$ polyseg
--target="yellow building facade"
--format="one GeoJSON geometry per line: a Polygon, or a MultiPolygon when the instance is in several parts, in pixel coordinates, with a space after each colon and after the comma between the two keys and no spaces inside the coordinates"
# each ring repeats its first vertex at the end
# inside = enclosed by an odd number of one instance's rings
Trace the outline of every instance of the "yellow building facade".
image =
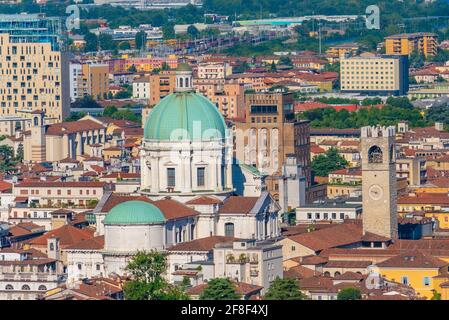
{"type": "Polygon", "coordinates": [[[0,34],[0,116],[25,116],[33,111],[40,110],[44,112],[48,122],[60,122],[70,114],[69,77],[68,61],[65,55],[59,51],[53,51],[50,43],[12,43],[8,34],[0,34]]]}

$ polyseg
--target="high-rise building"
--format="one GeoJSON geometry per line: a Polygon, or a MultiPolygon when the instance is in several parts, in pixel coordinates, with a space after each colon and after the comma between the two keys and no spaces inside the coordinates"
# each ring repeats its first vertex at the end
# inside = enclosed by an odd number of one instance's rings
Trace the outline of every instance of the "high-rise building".
{"type": "Polygon", "coordinates": [[[72,101],[85,96],[90,96],[94,99],[98,100],[105,99],[109,91],[109,64],[90,63],[70,62],[70,96],[72,101]]]}
{"type": "Polygon", "coordinates": [[[309,121],[298,121],[294,119],[293,102],[293,95],[289,93],[258,93],[254,94],[247,94],[245,98],[246,110],[246,121],[236,122],[236,156],[241,162],[255,167],[261,172],[268,175],[266,179],[267,188],[273,195],[275,199],[279,199],[279,191],[283,176],[283,167],[286,162],[287,157],[296,157],[296,164],[302,168],[302,172],[306,178],[306,186],[310,186],[310,140],[309,121]]]}
{"type": "Polygon", "coordinates": [[[342,92],[370,94],[375,95],[405,95],[408,91],[409,86],[408,79],[408,60],[407,56],[383,55],[369,54],[346,58],[342,57],[340,64],[341,90],[342,92]]]}
{"type": "Polygon", "coordinates": [[[164,97],[174,92],[176,85],[176,77],[174,71],[162,71],[158,74],[152,74],[150,77],[150,97],[149,104],[152,106],[156,104],[164,97]]]}
{"type": "Polygon", "coordinates": [[[47,42],[51,43],[51,47],[54,51],[60,49],[62,42],[63,20],[59,17],[46,17],[42,14],[0,14],[0,33],[6,33],[10,35],[10,43],[40,43],[47,42]]]}
{"type": "Polygon", "coordinates": [[[418,33],[413,33],[392,35],[385,38],[385,42],[386,54],[397,55],[409,55],[414,52],[421,54],[427,57],[436,55],[437,51],[437,35],[432,33],[427,33],[422,32],[418,33]]]}
{"type": "Polygon", "coordinates": [[[37,110],[42,110],[50,122],[59,122],[69,115],[70,110],[69,73],[69,64],[65,53],[53,50],[50,42],[28,42],[20,43],[12,42],[10,34],[0,34],[0,116],[18,115],[23,116],[37,110]]]}
{"type": "Polygon", "coordinates": [[[196,91],[204,95],[215,104],[225,118],[231,119],[236,118],[243,118],[245,115],[244,101],[245,97],[245,88],[243,84],[228,81],[224,79],[214,79],[194,79],[194,84],[196,91]]]}
{"type": "Polygon", "coordinates": [[[361,134],[362,179],[363,219],[363,232],[365,235],[368,233],[387,238],[393,240],[397,239],[397,201],[396,176],[395,126],[388,127],[361,127],[361,134]]]}

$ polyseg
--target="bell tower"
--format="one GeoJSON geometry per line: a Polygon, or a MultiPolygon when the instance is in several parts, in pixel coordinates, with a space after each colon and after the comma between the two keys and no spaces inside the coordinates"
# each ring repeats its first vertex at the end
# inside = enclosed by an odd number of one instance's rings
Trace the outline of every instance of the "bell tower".
{"type": "Polygon", "coordinates": [[[44,117],[45,115],[43,111],[36,110],[31,113],[32,120],[31,129],[31,162],[42,162],[46,161],[46,141],[45,132],[44,117]]]}
{"type": "Polygon", "coordinates": [[[397,239],[397,197],[396,174],[395,128],[394,126],[386,127],[361,127],[361,134],[362,181],[363,213],[363,234],[368,232],[394,240],[397,239]]]}

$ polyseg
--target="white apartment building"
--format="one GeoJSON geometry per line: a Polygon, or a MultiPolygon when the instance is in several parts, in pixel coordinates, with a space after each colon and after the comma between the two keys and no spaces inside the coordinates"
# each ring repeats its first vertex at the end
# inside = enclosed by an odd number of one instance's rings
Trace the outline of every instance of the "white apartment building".
{"type": "Polygon", "coordinates": [[[133,81],[133,98],[140,99],[150,99],[150,78],[148,77],[142,77],[133,81]]]}

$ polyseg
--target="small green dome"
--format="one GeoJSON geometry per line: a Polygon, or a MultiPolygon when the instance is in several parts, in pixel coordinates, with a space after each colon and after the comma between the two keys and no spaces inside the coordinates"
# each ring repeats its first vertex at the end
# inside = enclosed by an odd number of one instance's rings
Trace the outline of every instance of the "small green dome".
{"type": "Polygon", "coordinates": [[[165,220],[163,213],[157,207],[150,203],[144,201],[136,200],[131,200],[129,201],[123,202],[117,205],[110,210],[103,221],[104,225],[128,225],[151,224],[163,223],[165,220]]]}
{"type": "Polygon", "coordinates": [[[185,63],[181,63],[177,65],[176,71],[182,71],[180,72],[187,71],[192,71],[192,67],[189,64],[185,63]]]}
{"type": "Polygon", "coordinates": [[[192,92],[179,92],[168,95],[163,99],[151,110],[144,127],[144,138],[151,140],[179,140],[202,141],[220,139],[224,139],[226,134],[226,125],[223,117],[217,108],[212,102],[202,95],[192,92]]]}

